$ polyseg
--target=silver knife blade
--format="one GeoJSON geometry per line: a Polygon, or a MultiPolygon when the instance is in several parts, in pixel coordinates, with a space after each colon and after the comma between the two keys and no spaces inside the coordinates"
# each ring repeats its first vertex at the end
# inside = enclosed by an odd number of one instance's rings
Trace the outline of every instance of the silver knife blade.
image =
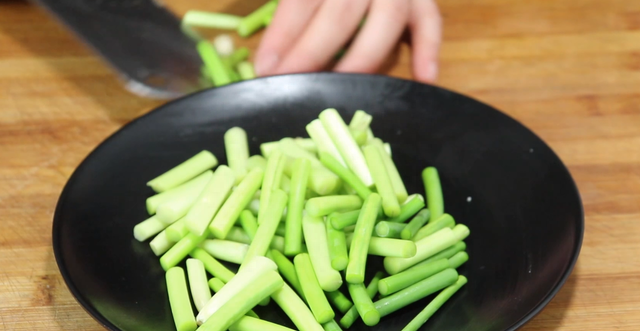
{"type": "Polygon", "coordinates": [[[151,0],[34,0],[57,18],[87,44],[113,68],[125,82],[125,87],[131,92],[145,97],[170,99],[197,91],[208,86],[201,78],[202,61],[196,49],[197,35],[193,33],[185,34],[178,18],[158,2],[151,0]]]}

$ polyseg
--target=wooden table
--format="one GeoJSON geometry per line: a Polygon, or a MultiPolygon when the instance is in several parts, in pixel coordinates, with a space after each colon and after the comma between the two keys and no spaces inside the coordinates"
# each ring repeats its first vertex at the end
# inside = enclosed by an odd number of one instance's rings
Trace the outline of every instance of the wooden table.
{"type": "MultiPolygon", "coordinates": [[[[521,121],[548,142],[569,167],[581,191],[587,217],[584,243],[578,264],[565,286],[544,311],[526,326],[523,330],[640,330],[640,160],[640,0],[441,0],[441,7],[445,20],[445,40],[442,52],[441,85],[470,95],[495,106],[521,121]]],[[[39,9],[23,1],[0,0],[0,327],[6,330],[101,330],[100,326],[78,305],[65,286],[54,261],[51,245],[51,221],[58,195],[73,170],[94,147],[124,124],[161,103],[140,98],[126,92],[110,70],[85,47],[39,9]]],[[[169,2],[178,14],[193,8],[247,13],[256,1],[174,1],[169,2]]],[[[399,54],[386,71],[393,76],[409,77],[407,47],[401,47],[399,54]]],[[[247,44],[255,48],[258,38],[251,38],[247,44]]]]}

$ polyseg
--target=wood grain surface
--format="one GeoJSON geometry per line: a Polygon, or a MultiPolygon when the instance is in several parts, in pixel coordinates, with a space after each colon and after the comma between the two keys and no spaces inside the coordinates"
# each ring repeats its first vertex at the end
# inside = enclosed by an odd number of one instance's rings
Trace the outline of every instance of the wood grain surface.
{"type": "MultiPolygon", "coordinates": [[[[586,213],[586,231],[581,256],[573,274],[555,299],[523,330],[640,330],[640,149],[640,0],[444,0],[440,2],[445,26],[440,85],[472,96],[499,108],[528,126],[548,143],[569,167],[581,191],[586,213]]],[[[7,330],[98,330],[102,329],[78,304],[64,285],[54,260],[51,245],[52,216],[59,193],[74,169],[94,147],[124,124],[162,103],[137,97],[126,92],[110,70],[83,45],[40,9],[24,1],[2,0],[0,4],[0,328],[7,330]]],[[[220,10],[241,14],[249,12],[259,1],[172,1],[165,2],[180,15],[189,9],[220,10]]],[[[410,78],[408,48],[402,45],[383,71],[394,76],[410,78]]],[[[255,49],[260,35],[242,42],[255,49]]]]}

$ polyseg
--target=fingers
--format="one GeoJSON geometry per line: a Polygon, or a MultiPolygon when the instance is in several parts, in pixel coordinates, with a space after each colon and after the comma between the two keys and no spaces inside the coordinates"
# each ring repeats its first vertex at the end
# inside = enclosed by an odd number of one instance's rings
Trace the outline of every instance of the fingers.
{"type": "Polygon", "coordinates": [[[369,5],[369,0],[326,0],[317,11],[311,22],[277,68],[274,73],[279,74],[322,70],[337,52],[350,38],[356,30],[369,5]]]}
{"type": "Polygon", "coordinates": [[[441,41],[442,25],[442,20],[435,0],[412,0],[411,6],[410,27],[412,34],[412,63],[414,78],[419,81],[431,83],[436,80],[438,73],[438,55],[441,41]]]}
{"type": "Polygon", "coordinates": [[[335,68],[335,71],[346,72],[352,72],[373,73],[380,67],[388,56],[392,51],[400,38],[409,19],[410,0],[373,0],[365,24],[359,33],[345,56],[338,64],[335,68]]]}
{"type": "Polygon", "coordinates": [[[287,52],[294,44],[298,38],[303,32],[307,23],[311,20],[322,1],[320,0],[281,0],[279,4],[273,19],[262,38],[256,54],[255,64],[257,74],[263,76],[272,74],[279,63],[287,52]]]}

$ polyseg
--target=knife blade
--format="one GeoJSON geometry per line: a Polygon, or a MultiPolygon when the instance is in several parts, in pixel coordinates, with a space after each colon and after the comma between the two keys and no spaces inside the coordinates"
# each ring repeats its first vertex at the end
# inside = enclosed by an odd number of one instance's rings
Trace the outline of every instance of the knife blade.
{"type": "Polygon", "coordinates": [[[201,79],[202,61],[196,49],[196,42],[200,38],[197,34],[182,27],[179,19],[159,2],[151,0],[34,0],[43,7],[89,46],[115,70],[124,82],[126,88],[133,93],[146,97],[154,98],[171,99],[197,91],[209,85],[201,79]]]}

